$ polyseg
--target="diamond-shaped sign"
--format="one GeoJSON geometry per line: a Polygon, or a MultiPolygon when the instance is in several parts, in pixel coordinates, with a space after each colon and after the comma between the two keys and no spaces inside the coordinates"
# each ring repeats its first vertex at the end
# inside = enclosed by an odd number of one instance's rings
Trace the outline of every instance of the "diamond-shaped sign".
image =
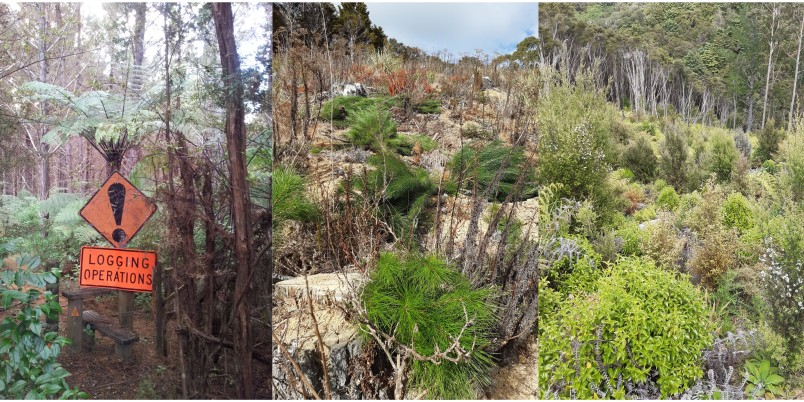
{"type": "Polygon", "coordinates": [[[85,220],[105,238],[116,247],[124,247],[137,233],[148,219],[152,216],[156,209],[156,205],[144,195],[125,178],[115,171],[89,200],[79,213],[85,220]]]}

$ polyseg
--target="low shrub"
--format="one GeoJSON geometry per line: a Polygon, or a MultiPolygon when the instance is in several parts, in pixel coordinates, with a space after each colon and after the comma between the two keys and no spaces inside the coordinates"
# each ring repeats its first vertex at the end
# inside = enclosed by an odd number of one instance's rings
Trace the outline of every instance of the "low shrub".
{"type": "Polygon", "coordinates": [[[439,99],[429,98],[419,103],[415,104],[413,108],[417,113],[424,114],[441,114],[441,103],[439,99]]]}
{"type": "Polygon", "coordinates": [[[644,224],[644,233],[641,237],[640,248],[644,256],[648,256],[660,266],[669,269],[675,269],[678,264],[684,245],[684,241],[680,239],[671,214],[663,212],[656,221],[644,224]]]}
{"type": "Polygon", "coordinates": [[[398,134],[397,136],[387,139],[386,143],[393,151],[401,155],[410,156],[413,154],[417,144],[419,144],[419,148],[421,152],[429,152],[437,147],[437,142],[428,136],[416,134],[398,134]]]}
{"type": "Polygon", "coordinates": [[[671,185],[676,188],[683,189],[687,183],[687,162],[688,150],[686,137],[679,127],[670,124],[665,131],[665,139],[659,144],[660,156],[660,172],[665,180],[671,185]]]}
{"type": "Polygon", "coordinates": [[[735,250],[737,246],[737,235],[736,231],[714,229],[714,228],[705,232],[702,240],[692,251],[693,257],[688,263],[689,269],[692,273],[700,278],[701,284],[711,290],[716,289],[719,280],[725,272],[736,264],[736,257],[735,250]]]}
{"type": "Polygon", "coordinates": [[[474,289],[468,279],[442,260],[433,256],[401,256],[384,252],[380,257],[377,268],[366,285],[363,298],[369,322],[380,331],[393,336],[399,344],[412,348],[421,356],[432,356],[439,351],[446,351],[455,340],[466,350],[471,352],[469,357],[453,363],[442,358],[436,361],[427,361],[409,356],[411,369],[406,386],[411,391],[427,391],[426,397],[432,399],[474,399],[478,397],[477,389],[490,384],[489,370],[494,366],[491,356],[482,349],[490,344],[495,323],[495,307],[488,302],[493,294],[490,289],[474,289]],[[471,323],[467,326],[467,316],[471,323]]]}
{"type": "Polygon", "coordinates": [[[657,198],[656,204],[659,208],[664,210],[671,211],[675,210],[678,206],[679,202],[679,197],[674,188],[669,186],[662,188],[657,198]]]}
{"type": "Polygon", "coordinates": [[[653,150],[647,138],[643,136],[629,146],[622,155],[622,165],[632,171],[635,177],[644,183],[654,180],[658,171],[658,159],[653,150]]]}
{"type": "Polygon", "coordinates": [[[779,146],[784,138],[784,132],[775,128],[775,120],[772,118],[766,122],[765,127],[756,133],[758,145],[754,153],[756,165],[761,164],[770,159],[774,159],[779,150],[779,146]]]}
{"type": "MultiPolygon", "coordinates": [[[[649,258],[622,258],[597,280],[595,292],[565,301],[552,319],[541,321],[540,330],[539,376],[540,396],[543,400],[556,397],[578,399],[606,398],[621,399],[640,396],[640,391],[656,387],[663,399],[681,393],[702,375],[700,353],[712,342],[704,297],[685,277],[656,267],[649,258]]],[[[646,395],[655,399],[660,395],[646,395]]]]}
{"type": "Polygon", "coordinates": [[[743,232],[748,231],[753,225],[753,214],[750,207],[749,202],[746,198],[739,193],[732,193],[725,200],[721,209],[722,221],[725,226],[729,228],[736,228],[743,232]]]}
{"type": "Polygon", "coordinates": [[[374,97],[370,98],[358,96],[339,96],[330,100],[323,104],[319,113],[319,118],[324,121],[331,121],[335,127],[341,129],[346,128],[350,125],[348,118],[352,115],[365,110],[373,108],[377,108],[385,110],[398,103],[398,99],[394,98],[380,97],[374,97]]]}
{"type": "Polygon", "coordinates": [[[710,139],[711,145],[711,151],[710,160],[711,166],[710,170],[716,175],[718,181],[722,182],[727,181],[731,178],[731,174],[737,161],[739,155],[733,139],[726,135],[721,133],[712,135],[710,139]]]}

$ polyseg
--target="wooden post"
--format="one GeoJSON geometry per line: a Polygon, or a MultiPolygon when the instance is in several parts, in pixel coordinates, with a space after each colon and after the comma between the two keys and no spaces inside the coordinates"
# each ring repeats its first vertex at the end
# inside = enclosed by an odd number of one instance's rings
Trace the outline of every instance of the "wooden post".
{"type": "Polygon", "coordinates": [[[72,343],[69,347],[71,351],[80,353],[82,349],[83,337],[83,298],[68,298],[67,317],[67,334],[72,343]]]}
{"type": "Polygon", "coordinates": [[[119,321],[120,327],[133,330],[134,293],[135,292],[123,291],[122,290],[118,292],[119,321]]]}

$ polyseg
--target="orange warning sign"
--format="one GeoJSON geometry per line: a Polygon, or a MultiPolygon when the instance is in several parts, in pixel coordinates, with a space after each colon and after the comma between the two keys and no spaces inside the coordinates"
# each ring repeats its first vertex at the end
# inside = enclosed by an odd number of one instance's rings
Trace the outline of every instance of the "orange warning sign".
{"type": "Polygon", "coordinates": [[[80,275],[79,286],[113,288],[121,290],[151,292],[153,285],[153,270],[157,262],[157,252],[129,249],[120,249],[82,246],[80,256],[80,275]]]}
{"type": "Polygon", "coordinates": [[[74,307],[72,312],[70,316],[77,317],[79,316],[78,311],[76,307],[74,307]]]}
{"type": "Polygon", "coordinates": [[[94,228],[111,243],[116,247],[125,247],[156,210],[156,205],[144,195],[126,179],[116,171],[112,174],[81,210],[79,214],[94,228]]]}

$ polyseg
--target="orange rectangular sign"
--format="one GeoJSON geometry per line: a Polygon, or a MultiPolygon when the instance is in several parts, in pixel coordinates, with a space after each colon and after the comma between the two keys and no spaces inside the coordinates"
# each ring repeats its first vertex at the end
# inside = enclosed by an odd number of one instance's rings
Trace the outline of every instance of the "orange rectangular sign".
{"type": "Polygon", "coordinates": [[[157,252],[129,249],[122,249],[82,246],[80,254],[80,275],[79,282],[80,286],[111,288],[130,291],[151,292],[153,285],[153,270],[157,262],[157,252]]]}

